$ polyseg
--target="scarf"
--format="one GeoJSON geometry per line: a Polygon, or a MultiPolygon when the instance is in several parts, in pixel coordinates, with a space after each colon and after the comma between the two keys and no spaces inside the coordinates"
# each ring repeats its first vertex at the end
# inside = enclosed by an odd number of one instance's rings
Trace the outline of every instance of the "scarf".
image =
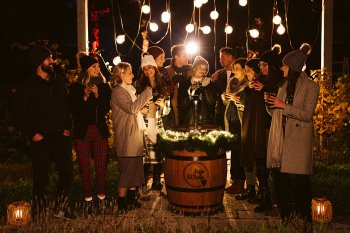
{"type": "MultiPolygon", "coordinates": [[[[128,85],[123,82],[120,86],[126,90],[129,94],[131,98],[132,102],[135,102],[137,98],[136,94],[136,90],[134,86],[132,85],[128,85]]],[[[137,122],[139,129],[144,130],[146,129],[145,123],[142,115],[140,111],[136,114],[137,122]]]]}

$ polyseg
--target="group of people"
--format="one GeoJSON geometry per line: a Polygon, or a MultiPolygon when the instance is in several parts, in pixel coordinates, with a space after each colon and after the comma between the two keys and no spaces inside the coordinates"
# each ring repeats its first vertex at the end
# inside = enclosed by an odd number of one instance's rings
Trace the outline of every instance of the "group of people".
{"type": "Polygon", "coordinates": [[[18,88],[14,104],[14,118],[16,127],[31,138],[31,152],[33,163],[33,189],[34,199],[39,211],[46,207],[46,195],[45,188],[49,179],[50,158],[55,160],[59,175],[58,193],[56,203],[57,214],[62,214],[62,208],[66,203],[72,175],[71,148],[71,136],[76,148],[81,173],[86,210],[90,214],[95,207],[93,199],[91,157],[93,157],[96,176],[96,190],[99,210],[103,211],[105,207],[105,182],[109,131],[106,122],[106,114],[112,109],[112,119],[115,136],[115,146],[120,172],[118,192],[118,208],[123,211],[141,206],[137,199],[137,189],[146,184],[151,166],[153,171],[152,189],[160,190],[162,186],[160,181],[163,159],[152,150],[159,132],[178,127],[191,127],[195,124],[204,125],[215,125],[238,136],[238,142],[232,145],[230,170],[232,185],[225,190],[229,193],[236,194],[236,199],[258,204],[254,211],[261,212],[271,209],[271,192],[275,193],[277,203],[282,219],[287,222],[293,214],[299,214],[307,222],[311,222],[311,192],[310,175],[312,171],[312,117],[318,97],[319,88],[315,82],[309,80],[303,70],[308,54],[311,50],[310,45],[304,43],[300,49],[290,52],[281,60],[278,45],[254,59],[236,58],[235,50],[226,46],[220,50],[220,62],[223,68],[208,76],[209,66],[208,61],[200,56],[195,57],[191,65],[184,45],[174,45],[171,49],[172,58],[168,67],[163,67],[165,60],[165,51],[157,46],[149,47],[147,52],[142,54],[140,70],[135,82],[131,64],[122,62],[114,66],[109,84],[101,72],[99,61],[94,57],[80,52],[77,57],[79,74],[77,82],[66,87],[64,79],[55,73],[53,67],[54,62],[51,51],[42,45],[31,48],[30,59],[34,69],[33,75],[18,88]],[[273,176],[273,190],[269,185],[269,175],[273,176]],[[256,192],[256,179],[259,184],[256,192]]]}

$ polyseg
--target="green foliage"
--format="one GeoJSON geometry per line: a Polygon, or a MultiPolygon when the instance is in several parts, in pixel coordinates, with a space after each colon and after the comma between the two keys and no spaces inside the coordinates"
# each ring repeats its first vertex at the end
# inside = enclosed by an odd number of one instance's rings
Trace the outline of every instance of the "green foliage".
{"type": "Polygon", "coordinates": [[[335,215],[350,215],[350,204],[348,200],[348,195],[350,192],[350,164],[335,164],[331,165],[326,163],[317,162],[314,166],[314,173],[312,177],[312,185],[313,189],[314,197],[325,197],[332,202],[333,211],[335,212],[335,215]]]}

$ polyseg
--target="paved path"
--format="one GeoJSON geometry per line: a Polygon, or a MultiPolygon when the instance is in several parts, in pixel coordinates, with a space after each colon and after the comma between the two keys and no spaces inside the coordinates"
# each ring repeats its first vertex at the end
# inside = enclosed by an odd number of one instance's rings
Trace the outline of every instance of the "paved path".
{"type": "MultiPolygon", "coordinates": [[[[48,217],[37,222],[32,222],[30,225],[23,228],[16,228],[8,226],[4,226],[0,227],[0,232],[50,232],[48,233],[61,232],[125,232],[129,233],[134,232],[200,232],[237,232],[257,232],[260,228],[261,232],[278,232],[280,220],[277,216],[272,216],[253,212],[255,205],[242,201],[236,201],[233,195],[225,194],[224,198],[224,203],[225,211],[211,216],[200,216],[192,217],[175,214],[168,210],[168,200],[159,196],[159,192],[154,191],[150,191],[150,201],[144,201],[142,209],[132,210],[125,214],[117,214],[115,206],[112,202],[109,208],[109,213],[105,215],[97,215],[90,218],[79,217],[70,221],[48,217]]],[[[314,232],[350,232],[350,225],[337,223],[322,225],[314,223],[314,232]]],[[[288,227],[288,232],[302,232],[296,227],[292,225],[288,227]]]]}

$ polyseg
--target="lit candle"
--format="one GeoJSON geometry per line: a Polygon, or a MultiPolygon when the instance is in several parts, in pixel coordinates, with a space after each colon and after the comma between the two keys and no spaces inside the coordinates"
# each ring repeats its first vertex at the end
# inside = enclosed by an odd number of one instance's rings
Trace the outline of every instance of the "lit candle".
{"type": "Polygon", "coordinates": [[[15,218],[18,219],[23,219],[23,210],[22,209],[18,209],[16,210],[15,211],[15,218]]]}

